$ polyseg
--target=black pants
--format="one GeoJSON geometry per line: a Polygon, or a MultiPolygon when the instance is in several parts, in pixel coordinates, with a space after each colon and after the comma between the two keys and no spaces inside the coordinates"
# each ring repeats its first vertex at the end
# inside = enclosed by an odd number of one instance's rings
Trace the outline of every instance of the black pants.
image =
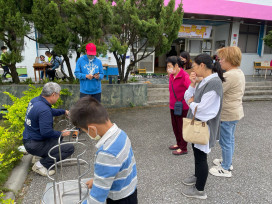
{"type": "Polygon", "coordinates": [[[119,200],[114,200],[107,198],[107,204],[138,204],[137,195],[137,188],[134,192],[134,193],[127,197],[119,200]]]}
{"type": "Polygon", "coordinates": [[[2,77],[5,78],[6,78],[6,75],[9,74],[10,74],[9,67],[7,66],[3,66],[3,70],[4,70],[2,77]]]}
{"type": "MultiPolygon", "coordinates": [[[[58,139],[54,138],[50,139],[41,141],[29,140],[23,140],[24,145],[28,153],[33,154],[31,155],[42,157],[42,158],[40,161],[41,164],[48,169],[53,163],[54,165],[54,160],[49,157],[48,154],[49,150],[54,146],[58,144],[58,139]]],[[[74,150],[74,146],[71,144],[66,144],[61,146],[61,152],[62,160],[68,157],[73,154],[74,150]]],[[[59,161],[59,148],[56,148],[51,151],[51,156],[57,158],[57,161],[59,161]]]]}
{"type": "Polygon", "coordinates": [[[55,76],[55,72],[57,72],[55,70],[51,70],[47,69],[46,72],[46,73],[49,77],[50,80],[54,80],[55,76]]]}
{"type": "Polygon", "coordinates": [[[197,190],[202,191],[204,190],[206,182],[208,175],[208,167],[207,158],[207,154],[200,150],[194,147],[194,144],[192,144],[193,149],[194,153],[195,163],[195,175],[197,179],[195,187],[196,185],[197,190]]]}
{"type": "Polygon", "coordinates": [[[87,96],[91,96],[95,98],[97,101],[101,103],[101,93],[89,95],[90,94],[85,94],[80,92],[80,98],[87,96]]]}

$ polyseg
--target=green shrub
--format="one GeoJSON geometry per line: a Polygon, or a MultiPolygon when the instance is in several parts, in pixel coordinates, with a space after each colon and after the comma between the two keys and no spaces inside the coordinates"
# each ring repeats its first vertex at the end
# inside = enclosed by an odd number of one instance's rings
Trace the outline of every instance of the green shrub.
{"type": "MultiPolygon", "coordinates": [[[[16,97],[10,93],[4,92],[6,94],[12,99],[13,105],[2,105],[7,109],[7,113],[3,117],[8,120],[4,120],[4,127],[0,126],[0,175],[7,175],[7,171],[10,171],[23,156],[21,152],[19,152],[18,148],[22,143],[22,135],[24,128],[24,123],[26,111],[29,103],[31,99],[40,95],[43,87],[36,87],[33,85],[29,85],[30,89],[23,92],[24,95],[20,98],[16,97]]],[[[61,105],[63,102],[60,97],[59,100],[51,107],[56,108],[61,105]]],[[[71,95],[71,93],[66,89],[61,90],[61,95],[71,95]]],[[[0,182],[4,183],[7,178],[0,178],[0,182]]]]}

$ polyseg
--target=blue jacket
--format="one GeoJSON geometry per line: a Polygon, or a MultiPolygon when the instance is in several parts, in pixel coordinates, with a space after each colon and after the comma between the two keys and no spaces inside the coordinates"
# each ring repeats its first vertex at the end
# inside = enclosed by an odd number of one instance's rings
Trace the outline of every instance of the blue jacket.
{"type": "Polygon", "coordinates": [[[96,56],[92,62],[90,62],[86,54],[85,56],[80,57],[77,62],[76,64],[76,68],[74,73],[76,77],[80,80],[80,92],[82,93],[91,95],[101,93],[101,80],[102,80],[104,76],[102,63],[96,56]],[[94,79],[90,80],[85,76],[89,74],[95,75],[93,74],[99,73],[99,79],[92,78],[94,79]]]}
{"type": "Polygon", "coordinates": [[[38,141],[45,140],[51,138],[59,138],[61,133],[62,132],[53,130],[53,116],[59,116],[63,114],[65,114],[65,110],[61,109],[55,109],[51,108],[51,104],[43,97],[41,95],[31,100],[28,106],[25,119],[25,123],[24,124],[25,128],[23,134],[23,139],[34,140],[40,140],[38,141]]]}

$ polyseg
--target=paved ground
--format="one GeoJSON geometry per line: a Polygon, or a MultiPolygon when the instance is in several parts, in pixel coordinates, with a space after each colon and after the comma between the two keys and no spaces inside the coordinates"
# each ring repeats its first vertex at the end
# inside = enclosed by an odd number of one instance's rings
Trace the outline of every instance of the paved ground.
{"type": "MultiPolygon", "coordinates": [[[[271,146],[272,126],[272,121],[271,117],[272,109],[271,102],[253,102],[244,104],[245,113],[246,117],[239,122],[236,133],[236,146],[233,164],[234,168],[232,178],[220,178],[209,175],[205,189],[209,198],[205,201],[201,201],[184,197],[181,193],[182,189],[187,188],[181,183],[182,179],[191,174],[194,170],[192,149],[189,146],[189,153],[184,156],[173,156],[167,146],[175,143],[175,141],[170,122],[169,107],[135,108],[115,111],[111,113],[111,119],[121,128],[126,131],[132,142],[137,164],[139,184],[138,185],[138,192],[139,204],[169,204],[192,203],[272,203],[272,178],[271,174],[272,154],[271,146]]],[[[32,204],[39,203],[44,189],[49,179],[30,172],[30,179],[32,179],[29,189],[25,192],[24,204],[32,204]]],[[[209,166],[212,167],[212,160],[221,156],[219,144],[217,144],[208,157],[209,166]]],[[[85,158],[93,162],[94,144],[89,139],[86,143],[89,149],[85,158]]],[[[71,179],[76,171],[73,167],[66,168],[67,178],[71,179]]]]}

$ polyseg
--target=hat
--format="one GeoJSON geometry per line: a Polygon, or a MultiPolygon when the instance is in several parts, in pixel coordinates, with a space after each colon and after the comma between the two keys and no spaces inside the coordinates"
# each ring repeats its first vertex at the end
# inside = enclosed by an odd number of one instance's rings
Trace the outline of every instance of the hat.
{"type": "Polygon", "coordinates": [[[95,44],[91,43],[87,44],[86,47],[87,55],[96,55],[96,48],[95,44]]]}

